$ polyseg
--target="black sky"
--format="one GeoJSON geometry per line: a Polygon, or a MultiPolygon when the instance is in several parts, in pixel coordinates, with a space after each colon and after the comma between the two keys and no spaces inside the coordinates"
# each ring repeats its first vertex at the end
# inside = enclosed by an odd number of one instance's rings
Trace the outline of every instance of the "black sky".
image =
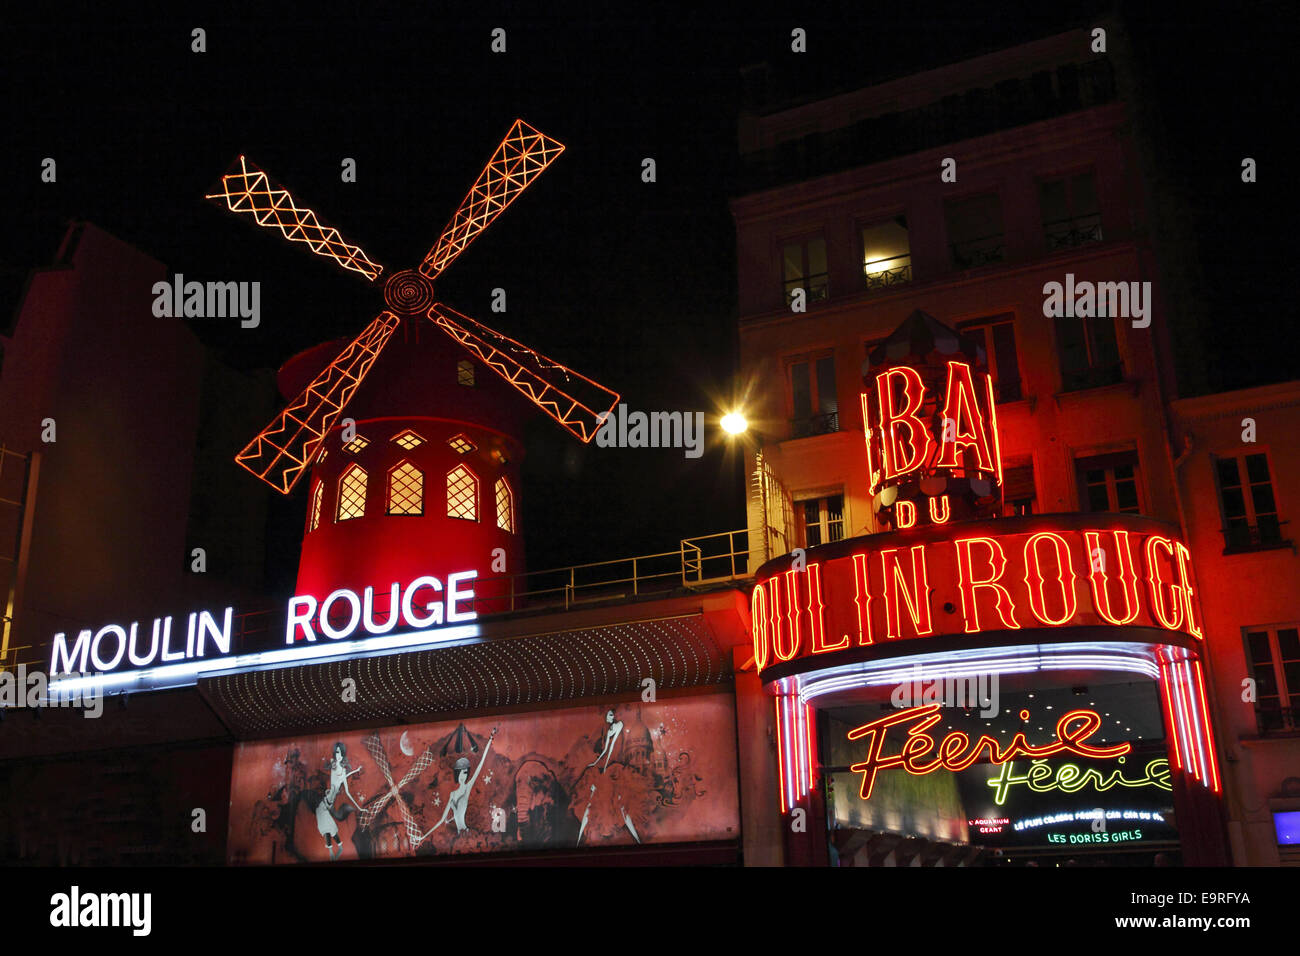
{"type": "MultiPolygon", "coordinates": [[[[321,339],[354,332],[378,310],[378,291],[362,280],[200,200],[238,152],[245,152],[380,262],[395,270],[417,264],[512,120],[519,116],[567,144],[566,154],[439,280],[439,298],[619,390],[633,408],[711,410],[730,388],[735,354],[734,229],[726,206],[736,168],[735,132],[742,66],[769,60],[780,83],[797,92],[862,84],[1079,26],[1108,4],[1001,4],[857,4],[737,6],[734,13],[691,12],[686,5],[587,3],[563,15],[551,4],[337,4],[300,21],[263,9],[236,15],[228,5],[150,20],[103,9],[15,14],[4,30],[5,210],[0,246],[8,320],[27,270],[50,261],[66,219],[88,219],[191,277],[261,281],[263,322],[255,331],[221,320],[194,320],[195,332],[238,367],[271,366],[321,339]],[[793,26],[808,29],[809,53],[788,52],[793,26]],[[58,184],[39,182],[40,160],[57,158],[58,184]],[[490,313],[491,289],[507,289],[508,313],[490,313]],[[190,29],[207,30],[207,53],[190,53],[190,29]],[[507,54],[489,51],[492,28],[507,30],[507,54]],[[340,182],[342,158],[357,160],[358,182],[340,182]],[[641,182],[642,158],[657,162],[658,182],[641,182]]],[[[1282,147],[1293,121],[1285,92],[1295,22],[1287,4],[1239,4],[1211,11],[1164,3],[1133,5],[1130,26],[1166,123],[1163,148],[1194,205],[1209,296],[1223,322],[1211,377],[1220,388],[1294,378],[1295,336],[1288,328],[1296,270],[1289,235],[1296,198],[1282,147]],[[1246,154],[1259,161],[1260,184],[1243,186],[1236,171],[1246,154]]],[[[693,461],[674,450],[606,450],[584,447],[546,424],[530,430],[524,506],[533,568],[672,549],[682,537],[744,526],[740,468],[718,448],[693,461]]]]}

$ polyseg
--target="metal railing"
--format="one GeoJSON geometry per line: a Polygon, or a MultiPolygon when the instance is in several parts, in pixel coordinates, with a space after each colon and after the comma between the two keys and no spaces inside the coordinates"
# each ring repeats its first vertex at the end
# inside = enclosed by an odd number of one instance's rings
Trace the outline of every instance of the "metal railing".
{"type": "Polygon", "coordinates": [[[1099,242],[1103,240],[1100,215],[1090,215],[1044,223],[1045,236],[1049,251],[1075,247],[1093,242],[1099,242]]]}
{"type": "Polygon", "coordinates": [[[792,304],[795,292],[799,289],[805,290],[807,303],[811,303],[825,301],[828,297],[828,272],[821,273],[785,281],[785,299],[787,307],[792,304]]]}
{"type": "Polygon", "coordinates": [[[839,432],[838,412],[836,411],[790,420],[790,438],[795,439],[839,432]]]}
{"type": "Polygon", "coordinates": [[[903,256],[892,259],[880,260],[869,263],[864,263],[863,269],[866,288],[872,291],[909,283],[912,279],[912,269],[909,256],[903,256]],[[900,259],[906,260],[899,265],[883,268],[870,269],[874,266],[879,266],[880,262],[891,262],[900,259]]]}
{"type": "Polygon", "coordinates": [[[1000,233],[952,244],[951,249],[954,267],[959,270],[973,268],[1001,261],[1005,258],[1004,251],[1003,234],[1000,233]]]}

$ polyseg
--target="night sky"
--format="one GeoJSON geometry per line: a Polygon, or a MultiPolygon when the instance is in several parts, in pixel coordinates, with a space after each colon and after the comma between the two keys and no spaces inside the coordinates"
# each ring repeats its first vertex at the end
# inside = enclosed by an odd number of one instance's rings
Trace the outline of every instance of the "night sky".
{"type": "MultiPolygon", "coordinates": [[[[28,269],[50,262],[67,219],[87,219],[192,278],[262,282],[262,326],[244,331],[235,320],[189,320],[197,334],[237,368],[268,367],[325,338],[355,334],[380,308],[379,288],[201,200],[241,151],[392,271],[417,265],[516,116],[565,143],[568,151],[438,280],[438,298],[616,389],[633,408],[716,412],[728,402],[736,356],[734,230],[727,206],[737,171],[735,135],[743,66],[768,61],[777,85],[794,93],[858,86],[1086,24],[1108,3],[904,4],[899,12],[872,4],[774,5],[734,14],[688,12],[686,5],[592,3],[562,18],[551,4],[420,4],[418,13],[389,4],[338,4],[302,22],[215,6],[172,20],[130,19],[98,7],[88,14],[14,13],[4,29],[5,222],[0,234],[4,324],[9,322],[28,269]],[[809,53],[789,53],[790,29],[808,29],[809,53]],[[40,161],[58,160],[58,184],[40,183],[40,161]],[[507,289],[508,313],[490,312],[492,288],[507,289]],[[191,53],[190,29],[207,30],[207,53],[191,53]],[[357,160],[358,182],[340,182],[342,158],[357,160]],[[507,53],[490,52],[492,28],[507,30],[507,53]],[[643,157],[656,159],[658,182],[641,182],[643,157]]],[[[1284,86],[1296,24],[1288,4],[1236,4],[1210,16],[1172,4],[1141,4],[1129,24],[1165,128],[1155,131],[1170,173],[1190,199],[1217,328],[1210,378],[1221,389],[1294,378],[1293,245],[1295,189],[1280,145],[1294,121],[1284,86]],[[1238,172],[1242,155],[1257,158],[1260,183],[1245,187],[1238,172]]],[[[710,427],[712,450],[692,461],[676,450],[586,448],[542,419],[529,432],[522,510],[533,568],[677,549],[679,538],[744,526],[741,468],[710,427]]],[[[289,556],[296,550],[302,491],[279,508],[289,556]]]]}

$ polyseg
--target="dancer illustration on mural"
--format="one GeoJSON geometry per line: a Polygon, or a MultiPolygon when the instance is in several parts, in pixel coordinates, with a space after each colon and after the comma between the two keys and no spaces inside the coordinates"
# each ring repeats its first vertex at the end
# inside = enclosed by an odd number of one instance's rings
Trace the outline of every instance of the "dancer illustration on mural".
{"type": "Polygon", "coordinates": [[[351,770],[346,757],[346,744],[336,741],[330,761],[330,775],[329,784],[322,800],[317,804],[316,813],[318,829],[325,841],[332,862],[342,856],[343,848],[337,824],[355,809],[360,813],[360,808],[350,791],[347,778],[360,771],[360,767],[351,770]],[[345,804],[337,811],[333,807],[341,789],[345,793],[352,806],[345,804]]]}
{"type": "Polygon", "coordinates": [[[422,842],[446,822],[449,815],[454,819],[458,834],[466,830],[466,812],[470,793],[483,767],[492,743],[499,729],[494,727],[472,776],[469,775],[469,758],[461,757],[456,760],[453,769],[454,776],[457,786],[449,796],[441,818],[430,830],[420,837],[418,842],[422,842]]]}
{"type": "Polygon", "coordinates": [[[590,794],[581,815],[577,845],[581,845],[583,839],[613,841],[620,830],[625,830],[638,845],[654,801],[648,771],[649,743],[648,734],[641,728],[645,740],[632,740],[625,723],[611,707],[605,712],[604,726],[590,740],[596,759],[586,767],[575,788],[577,794],[590,794]]]}

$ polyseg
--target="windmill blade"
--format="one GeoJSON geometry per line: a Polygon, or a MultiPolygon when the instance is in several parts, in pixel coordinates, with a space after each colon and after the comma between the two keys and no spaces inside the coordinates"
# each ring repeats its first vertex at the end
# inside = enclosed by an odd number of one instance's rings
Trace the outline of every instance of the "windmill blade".
{"type": "Polygon", "coordinates": [[[548,166],[564,151],[564,145],[517,119],[491,157],[439,238],[419,267],[419,271],[429,279],[434,279],[548,166]]]}
{"type": "Polygon", "coordinates": [[[386,806],[392,798],[395,789],[392,778],[390,765],[377,734],[372,734],[363,740],[363,745],[377,765],[388,784],[388,789],[379,794],[359,813],[358,826],[363,829],[368,828],[375,818],[386,806]]]}
{"type": "Polygon", "coordinates": [[[594,437],[606,415],[618,404],[619,394],[490,328],[437,302],[427,313],[431,320],[581,441],[588,442],[594,437]]]}
{"type": "Polygon", "coordinates": [[[237,214],[252,216],[260,226],[277,229],[289,241],[306,243],[313,253],[334,259],[343,268],[360,273],[372,282],[383,270],[383,266],[374,263],[360,247],[345,240],[337,229],[323,224],[312,210],[297,205],[288,190],[271,180],[267,173],[254,165],[241,155],[222,179],[219,191],[205,196],[237,214]]]}
{"type": "Polygon", "coordinates": [[[237,463],[282,494],[288,494],[306,471],[325,438],[399,324],[401,320],[391,312],[382,312],[261,432],[235,457],[237,463]]]}
{"type": "Polygon", "coordinates": [[[403,777],[397,788],[400,790],[405,787],[422,773],[435,759],[431,749],[426,749],[403,777]]]}

